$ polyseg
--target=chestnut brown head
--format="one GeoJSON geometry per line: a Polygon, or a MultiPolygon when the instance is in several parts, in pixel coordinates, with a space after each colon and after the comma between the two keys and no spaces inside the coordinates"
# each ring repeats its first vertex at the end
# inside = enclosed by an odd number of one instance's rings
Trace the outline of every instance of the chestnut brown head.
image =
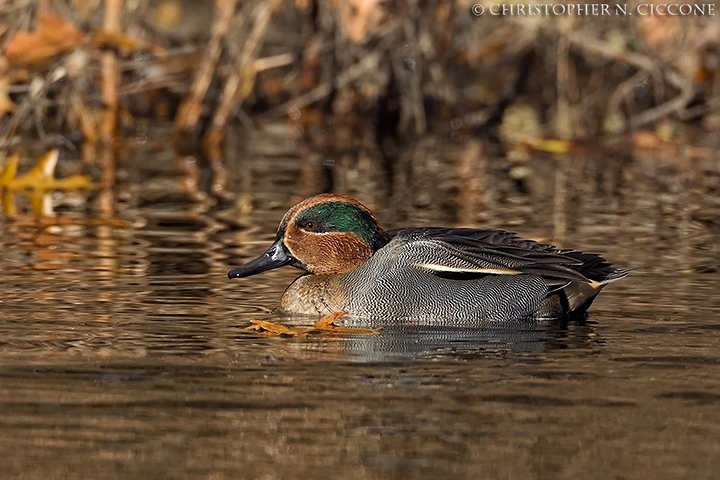
{"type": "Polygon", "coordinates": [[[264,254],[247,264],[232,270],[228,274],[229,278],[245,277],[285,265],[292,265],[313,274],[321,275],[346,273],[360,266],[389,241],[388,235],[380,226],[370,211],[358,201],[351,197],[334,194],[321,194],[307,199],[291,208],[284,216],[278,229],[276,240],[264,254]]]}

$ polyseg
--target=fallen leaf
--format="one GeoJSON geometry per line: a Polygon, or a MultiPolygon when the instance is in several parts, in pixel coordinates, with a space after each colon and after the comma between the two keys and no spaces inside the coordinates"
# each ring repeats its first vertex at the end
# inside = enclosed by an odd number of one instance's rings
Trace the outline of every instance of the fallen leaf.
{"type": "Polygon", "coordinates": [[[570,152],[573,146],[571,142],[563,140],[551,139],[535,139],[527,143],[529,143],[535,150],[551,153],[562,154],[570,152]]]}
{"type": "Polygon", "coordinates": [[[0,189],[2,189],[2,207],[4,212],[9,215],[15,215],[16,209],[13,193],[19,191],[28,196],[34,213],[39,216],[52,216],[52,199],[48,192],[56,190],[69,191],[96,188],[88,176],[76,175],[61,179],[54,178],[55,169],[59,155],[59,151],[55,149],[43,155],[30,171],[20,176],[16,177],[20,157],[16,154],[9,158],[7,163],[0,172],[0,189]]]}
{"type": "Polygon", "coordinates": [[[10,181],[6,187],[12,190],[22,190],[24,189],[37,191],[60,190],[70,190],[87,189],[94,187],[88,176],[76,175],[62,179],[55,179],[54,174],[55,169],[59,155],[59,150],[53,149],[42,156],[30,171],[10,181]]]}
{"type": "Polygon", "coordinates": [[[14,194],[5,188],[2,192],[1,201],[2,210],[6,215],[11,216],[15,216],[17,213],[17,207],[15,201],[14,194]]]}
{"type": "MultiPolygon", "coordinates": [[[[640,15],[635,18],[636,29],[643,44],[665,60],[671,59],[674,54],[674,47],[678,45],[681,32],[681,21],[675,16],[671,16],[660,14],[651,14],[649,15],[640,15]]],[[[668,7],[664,4],[658,6],[659,0],[649,0],[651,1],[643,6],[649,12],[655,13],[657,8],[661,6],[661,11],[668,7]]]]}
{"type": "Polygon", "coordinates": [[[360,43],[364,41],[369,33],[371,33],[378,25],[384,16],[384,9],[381,4],[381,0],[344,0],[336,3],[340,11],[341,22],[347,37],[352,41],[356,43],[360,43]]]}
{"type": "Polygon", "coordinates": [[[40,14],[38,17],[38,34],[47,41],[67,48],[71,48],[82,43],[85,36],[84,32],[80,31],[58,14],[40,14]]]}
{"type": "Polygon", "coordinates": [[[38,19],[38,25],[36,30],[32,32],[19,32],[14,35],[6,47],[5,54],[10,62],[24,66],[30,66],[42,63],[57,55],[68,51],[82,44],[86,35],[60,16],[55,14],[39,14],[38,19]]]}
{"type": "Polygon", "coordinates": [[[334,325],[334,321],[348,313],[344,311],[333,313],[321,318],[311,327],[299,327],[289,326],[274,322],[263,320],[251,320],[251,325],[245,329],[252,330],[264,336],[287,336],[292,337],[305,338],[310,335],[343,334],[378,334],[381,328],[374,329],[351,328],[334,325]]]}
{"type": "Polygon", "coordinates": [[[285,325],[274,322],[261,320],[251,320],[251,325],[245,329],[249,330],[253,330],[259,333],[272,335],[273,336],[287,335],[292,336],[296,336],[301,332],[299,328],[295,327],[289,327],[285,325]]]}
{"type": "Polygon", "coordinates": [[[110,32],[103,30],[97,30],[91,35],[90,44],[96,48],[109,48],[117,51],[123,56],[128,56],[137,52],[148,52],[158,57],[165,57],[166,51],[161,47],[133,39],[119,32],[110,32]]]}
{"type": "Polygon", "coordinates": [[[685,141],[679,141],[668,137],[668,133],[660,134],[643,130],[632,133],[631,140],[634,154],[638,156],[645,156],[650,155],[654,158],[659,159],[700,158],[710,158],[714,152],[710,149],[691,145],[685,141]]]}
{"type": "Polygon", "coordinates": [[[333,322],[339,318],[348,314],[346,311],[338,311],[340,312],[335,312],[325,316],[318,320],[314,326],[314,328],[330,328],[335,326],[333,322]]]}
{"type": "Polygon", "coordinates": [[[11,181],[15,178],[17,172],[20,156],[16,154],[10,157],[0,173],[0,188],[7,187],[9,186],[11,181]]]}

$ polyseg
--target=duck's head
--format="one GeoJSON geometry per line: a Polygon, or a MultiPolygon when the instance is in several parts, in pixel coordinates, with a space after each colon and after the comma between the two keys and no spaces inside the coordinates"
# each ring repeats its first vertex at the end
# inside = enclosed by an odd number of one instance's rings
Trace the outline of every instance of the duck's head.
{"type": "Polygon", "coordinates": [[[242,278],[286,265],[291,265],[313,274],[340,274],[348,272],[360,266],[389,241],[388,235],[380,226],[371,211],[354,198],[336,194],[322,194],[307,199],[291,208],[284,216],[278,229],[276,239],[266,252],[254,260],[229,272],[228,278],[242,278]]]}

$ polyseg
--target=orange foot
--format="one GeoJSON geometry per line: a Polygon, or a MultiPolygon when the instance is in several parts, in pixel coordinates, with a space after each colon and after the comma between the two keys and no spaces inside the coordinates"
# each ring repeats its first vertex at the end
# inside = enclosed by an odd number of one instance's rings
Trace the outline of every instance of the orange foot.
{"type": "Polygon", "coordinates": [[[344,311],[333,313],[321,318],[311,327],[293,327],[274,322],[262,320],[251,320],[252,325],[245,329],[255,331],[265,336],[282,336],[306,338],[310,335],[357,334],[377,334],[382,328],[372,329],[350,328],[338,326],[333,322],[348,313],[344,311]]]}

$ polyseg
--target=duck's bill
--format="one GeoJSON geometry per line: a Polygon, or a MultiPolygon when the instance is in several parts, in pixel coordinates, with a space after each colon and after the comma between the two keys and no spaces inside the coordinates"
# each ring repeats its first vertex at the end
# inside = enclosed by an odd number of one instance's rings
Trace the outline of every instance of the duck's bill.
{"type": "Polygon", "coordinates": [[[228,278],[241,278],[251,276],[266,271],[284,266],[290,264],[293,259],[286,251],[281,239],[275,241],[267,251],[259,257],[244,265],[236,268],[228,272],[228,278]]]}

